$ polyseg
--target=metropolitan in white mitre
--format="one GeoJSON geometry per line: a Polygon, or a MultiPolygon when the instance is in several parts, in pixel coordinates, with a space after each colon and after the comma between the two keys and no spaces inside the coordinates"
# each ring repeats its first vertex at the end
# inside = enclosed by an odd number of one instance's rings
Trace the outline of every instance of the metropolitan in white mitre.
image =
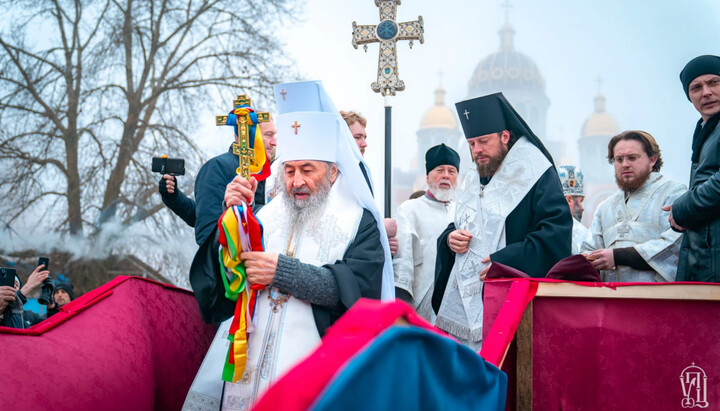
{"type": "MultiPolygon", "coordinates": [[[[338,112],[304,111],[285,111],[300,107],[279,103],[278,142],[282,147],[282,166],[278,178],[284,183],[274,199],[256,214],[264,229],[265,252],[245,252],[240,255],[245,264],[248,285],[266,285],[258,295],[247,344],[247,360],[242,377],[235,383],[222,384],[221,375],[227,349],[227,337],[231,319],[222,323],[185,402],[184,409],[218,409],[221,392],[223,410],[242,410],[250,408],[275,380],[313,351],[327,328],[331,325],[360,298],[392,298],[393,291],[382,284],[392,281],[388,243],[379,214],[357,162],[357,148],[338,112]]],[[[294,89],[293,102],[316,109],[329,109],[327,105],[319,107],[318,95],[326,96],[319,82],[306,82],[306,88],[285,84],[276,86],[276,90],[294,89]]],[[[238,176],[226,187],[225,203],[229,206],[252,200],[257,183],[238,176]]]]}
{"type": "Polygon", "coordinates": [[[457,183],[460,158],[458,153],[444,144],[432,147],[426,152],[425,159],[428,189],[422,197],[406,201],[399,206],[396,213],[397,225],[398,250],[393,260],[396,293],[397,297],[411,304],[422,317],[434,324],[436,316],[431,304],[434,283],[437,248],[437,239],[454,217],[455,212],[454,195],[457,183]]]}
{"type": "Polygon", "coordinates": [[[585,196],[583,180],[583,175],[579,168],[572,165],[560,165],[557,169],[565,197],[573,217],[572,242],[572,254],[579,254],[581,249],[581,245],[589,237],[589,229],[581,223],[582,216],[584,211],[583,203],[585,196]]]}
{"type": "Polygon", "coordinates": [[[671,205],[675,199],[686,191],[685,185],[670,180],[659,173],[663,163],[659,146],[653,136],[646,132],[631,130],[615,136],[610,140],[608,147],[608,159],[614,166],[616,180],[619,190],[601,203],[596,210],[590,230],[592,236],[582,244],[582,250],[602,276],[604,281],[615,282],[673,282],[676,276],[681,234],[672,230],[668,218],[669,212],[661,210],[663,206],[671,205]]]}

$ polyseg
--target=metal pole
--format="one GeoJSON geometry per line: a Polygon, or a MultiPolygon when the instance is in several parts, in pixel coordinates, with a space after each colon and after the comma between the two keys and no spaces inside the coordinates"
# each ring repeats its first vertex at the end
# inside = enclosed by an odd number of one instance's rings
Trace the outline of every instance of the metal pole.
{"type": "Polygon", "coordinates": [[[391,174],[392,160],[391,137],[391,109],[390,100],[388,95],[385,95],[385,170],[385,194],[384,198],[385,202],[385,218],[391,218],[391,174]]]}

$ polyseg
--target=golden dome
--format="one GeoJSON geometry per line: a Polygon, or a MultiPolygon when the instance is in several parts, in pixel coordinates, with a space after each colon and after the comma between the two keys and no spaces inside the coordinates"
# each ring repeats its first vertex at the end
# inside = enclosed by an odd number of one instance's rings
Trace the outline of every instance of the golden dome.
{"type": "Polygon", "coordinates": [[[585,122],[582,129],[581,137],[604,136],[614,136],[620,132],[620,128],[614,117],[605,111],[605,98],[602,94],[598,94],[595,99],[595,110],[593,114],[591,114],[585,122]]]}
{"type": "Polygon", "coordinates": [[[426,112],[422,118],[420,126],[421,129],[430,128],[444,128],[457,129],[458,127],[457,121],[455,115],[451,109],[446,105],[444,100],[446,92],[442,87],[438,87],[435,92],[435,104],[426,112]]]}

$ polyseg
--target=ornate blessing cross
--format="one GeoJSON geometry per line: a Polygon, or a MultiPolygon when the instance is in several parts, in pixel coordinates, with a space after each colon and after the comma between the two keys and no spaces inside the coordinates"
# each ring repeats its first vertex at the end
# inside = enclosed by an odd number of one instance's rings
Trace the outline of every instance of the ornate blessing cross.
{"type": "Polygon", "coordinates": [[[396,49],[397,40],[409,40],[411,49],[415,39],[424,44],[424,25],[422,16],[418,16],[418,20],[397,24],[396,19],[397,5],[401,4],[401,0],[375,0],[375,4],[379,9],[381,22],[377,25],[358,25],[353,21],[353,36],[352,45],[357,49],[359,45],[364,45],[364,49],[367,53],[367,44],[376,42],[380,44],[377,82],[371,84],[372,90],[383,95],[395,95],[397,91],[405,90],[405,82],[399,79],[398,72],[396,49]]]}
{"type": "MultiPolygon", "coordinates": [[[[250,177],[249,165],[250,161],[255,159],[254,149],[250,148],[249,138],[250,130],[248,115],[233,114],[237,117],[237,127],[238,133],[236,136],[237,143],[232,143],[233,153],[239,156],[239,166],[235,171],[248,180],[250,177]]],[[[252,100],[245,95],[239,95],[233,101],[233,107],[236,108],[241,105],[245,105],[252,106],[252,100]]],[[[258,122],[270,122],[270,114],[266,112],[257,112],[258,122]]],[[[220,115],[216,117],[216,126],[222,126],[227,125],[228,115],[220,115]]]]}

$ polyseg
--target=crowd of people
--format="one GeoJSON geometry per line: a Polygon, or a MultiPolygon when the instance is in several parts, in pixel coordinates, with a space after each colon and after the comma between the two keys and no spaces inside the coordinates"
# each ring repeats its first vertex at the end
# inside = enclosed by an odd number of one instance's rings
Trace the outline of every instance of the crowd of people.
{"type": "MultiPolygon", "coordinates": [[[[360,298],[401,299],[411,304],[422,317],[477,351],[482,345],[483,311],[482,284],[494,266],[507,266],[530,277],[544,277],[556,263],[572,255],[583,254],[598,272],[598,279],[610,282],[660,282],[683,281],[720,282],[720,127],[720,57],[707,55],[692,59],[679,74],[683,90],[701,117],[692,138],[692,164],[689,187],[662,176],[662,149],[652,135],[642,130],[627,130],[608,140],[607,161],[614,166],[618,190],[598,206],[589,228],[581,224],[584,193],[581,165],[556,165],[541,141],[500,92],[456,103],[456,109],[475,167],[460,180],[458,153],[443,144],[430,148],[425,155],[427,189],[399,206],[394,219],[382,219],[373,198],[373,189],[363,154],[367,145],[366,120],[357,113],[337,111],[319,82],[285,83],[276,86],[277,119],[259,124],[268,158],[272,160],[274,180],[259,182],[236,175],[238,159],[232,149],[202,165],[195,182],[195,200],[188,198],[178,189],[175,177],[165,174],[159,184],[164,203],[193,228],[199,248],[189,274],[204,320],[220,324],[218,333],[226,333],[236,307],[225,298],[224,269],[219,263],[218,219],[227,208],[247,203],[255,211],[264,228],[265,251],[241,253],[248,284],[262,286],[247,343],[247,362],[243,376],[236,383],[223,383],[219,376],[202,378],[202,367],[188,396],[187,404],[252,404],[275,379],[315,347],[329,326],[360,298]],[[279,159],[274,155],[279,143],[279,159]]],[[[217,363],[220,368],[224,358],[214,358],[203,363],[217,363]]]]}
{"type": "Polygon", "coordinates": [[[50,277],[50,273],[43,264],[39,264],[28,277],[24,285],[16,274],[13,286],[0,286],[0,326],[9,327],[19,329],[24,329],[36,324],[58,313],[60,308],[74,299],[73,287],[70,283],[61,281],[54,282],[50,277]],[[29,299],[42,299],[41,294],[43,287],[49,287],[47,291],[49,295],[47,301],[40,301],[46,308],[44,313],[40,313],[24,308],[29,299]]]}

